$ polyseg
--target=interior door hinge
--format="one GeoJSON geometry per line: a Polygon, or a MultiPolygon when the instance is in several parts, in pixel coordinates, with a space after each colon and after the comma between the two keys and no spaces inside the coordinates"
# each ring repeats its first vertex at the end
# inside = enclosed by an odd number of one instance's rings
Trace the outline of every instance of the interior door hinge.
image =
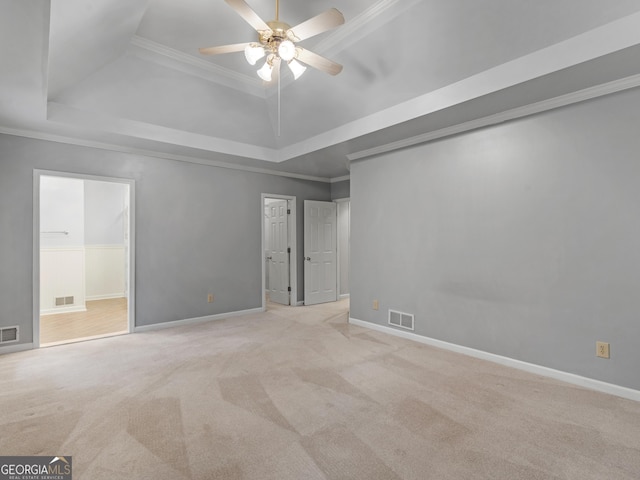
{"type": "Polygon", "coordinates": [[[289,209],[287,209],[287,214],[291,214],[291,210],[289,209]]]}
{"type": "Polygon", "coordinates": [[[287,253],[291,253],[291,247],[288,247],[287,249],[287,253]]]}
{"type": "Polygon", "coordinates": [[[291,288],[290,285],[288,288],[288,292],[291,292],[291,288]]]}

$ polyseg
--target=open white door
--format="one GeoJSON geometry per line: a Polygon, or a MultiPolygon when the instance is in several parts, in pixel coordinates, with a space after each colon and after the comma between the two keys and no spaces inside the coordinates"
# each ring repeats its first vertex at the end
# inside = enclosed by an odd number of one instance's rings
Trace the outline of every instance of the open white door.
{"type": "Polygon", "coordinates": [[[287,200],[271,200],[268,206],[269,227],[267,248],[268,252],[267,256],[269,272],[269,295],[272,302],[286,305],[290,304],[289,262],[288,235],[288,225],[287,200]]]}
{"type": "Polygon", "coordinates": [[[337,255],[336,248],[337,240],[336,229],[337,223],[336,204],[332,202],[313,201],[305,200],[304,205],[304,298],[305,305],[309,305],[337,301],[337,255]]]}

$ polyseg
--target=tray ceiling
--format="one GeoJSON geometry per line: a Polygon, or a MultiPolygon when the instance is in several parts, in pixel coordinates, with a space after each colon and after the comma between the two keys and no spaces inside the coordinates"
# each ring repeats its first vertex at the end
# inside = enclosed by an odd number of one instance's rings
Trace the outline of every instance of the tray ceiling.
{"type": "MultiPolygon", "coordinates": [[[[199,55],[198,47],[253,41],[257,34],[222,0],[29,0],[1,0],[0,24],[3,40],[0,50],[5,67],[0,77],[0,131],[157,154],[181,159],[257,168],[327,179],[348,175],[348,161],[434,138],[450,129],[495,116],[611,82],[618,88],[632,88],[640,68],[640,6],[637,0],[550,0],[533,2],[526,0],[348,0],[280,1],[280,18],[293,25],[332,7],[338,8],[348,21],[342,26],[300,44],[345,65],[343,72],[335,78],[311,68],[296,82],[284,71],[279,95],[276,87],[265,87],[240,52],[210,57],[199,55]]],[[[255,0],[247,2],[263,19],[274,17],[275,1],[255,0]]]]}

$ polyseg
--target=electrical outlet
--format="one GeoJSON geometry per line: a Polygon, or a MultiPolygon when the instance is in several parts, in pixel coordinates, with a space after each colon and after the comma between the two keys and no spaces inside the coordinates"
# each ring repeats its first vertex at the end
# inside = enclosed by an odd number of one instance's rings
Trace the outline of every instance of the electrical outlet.
{"type": "Polygon", "coordinates": [[[379,308],[379,301],[376,299],[377,300],[373,300],[373,310],[378,310],[379,308]]]}
{"type": "Polygon", "coordinates": [[[606,358],[610,358],[610,344],[605,342],[601,342],[599,341],[597,342],[596,343],[596,353],[597,357],[606,358]]]}
{"type": "Polygon", "coordinates": [[[208,294],[208,303],[213,303],[214,301],[214,295],[212,294],[208,294]]]}

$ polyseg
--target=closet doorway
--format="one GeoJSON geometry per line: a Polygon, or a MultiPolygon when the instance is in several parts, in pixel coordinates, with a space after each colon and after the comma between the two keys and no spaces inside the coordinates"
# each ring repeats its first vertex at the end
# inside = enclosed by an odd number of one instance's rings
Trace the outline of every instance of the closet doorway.
{"type": "Polygon", "coordinates": [[[133,225],[133,182],[128,180],[53,172],[36,171],[34,179],[34,245],[34,287],[34,346],[49,346],[129,333],[133,330],[133,225]]]}

